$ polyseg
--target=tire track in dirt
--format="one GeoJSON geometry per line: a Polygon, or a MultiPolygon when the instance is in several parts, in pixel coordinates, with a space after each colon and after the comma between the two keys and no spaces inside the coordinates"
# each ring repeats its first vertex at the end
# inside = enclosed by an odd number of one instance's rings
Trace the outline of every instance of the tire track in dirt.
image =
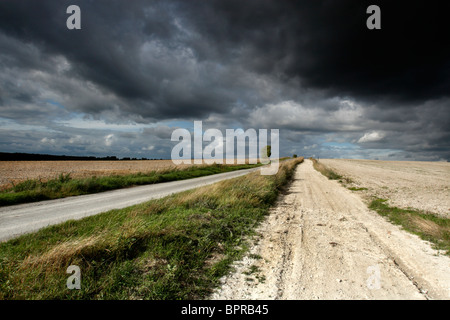
{"type": "Polygon", "coordinates": [[[211,295],[210,299],[385,299],[450,299],[450,258],[438,254],[429,244],[389,223],[377,214],[369,210],[359,196],[342,187],[338,182],[329,180],[313,169],[311,161],[306,160],[297,168],[294,180],[288,190],[258,230],[260,236],[256,239],[248,255],[235,264],[236,271],[222,279],[222,286],[211,295]],[[252,274],[248,274],[250,269],[258,270],[252,274]]]}

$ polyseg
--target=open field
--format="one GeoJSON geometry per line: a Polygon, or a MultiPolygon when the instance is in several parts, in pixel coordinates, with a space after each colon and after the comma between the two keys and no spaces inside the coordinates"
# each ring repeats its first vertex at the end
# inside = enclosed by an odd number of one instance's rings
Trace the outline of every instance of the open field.
{"type": "Polygon", "coordinates": [[[15,183],[0,190],[0,206],[6,206],[24,203],[83,195],[136,186],[152,184],[157,184],[163,182],[182,180],[246,169],[250,169],[262,165],[260,164],[224,165],[212,164],[214,165],[205,165],[170,168],[163,170],[158,170],[141,173],[137,173],[117,175],[111,175],[99,177],[95,175],[84,178],[72,178],[70,174],[65,174],[61,173],[58,177],[45,181],[41,179],[29,179],[25,181],[15,183]]]}
{"type": "MultiPolygon", "coordinates": [[[[239,177],[258,170],[259,167],[241,170],[234,170],[230,167],[211,166],[204,169],[191,167],[171,173],[159,175],[160,173],[147,177],[143,177],[121,181],[122,175],[117,179],[106,177],[94,179],[88,178],[82,180],[91,180],[90,184],[96,186],[96,190],[112,186],[103,182],[111,183],[115,180],[120,184],[112,190],[50,200],[43,202],[36,202],[19,205],[0,207],[0,242],[27,233],[34,232],[44,227],[75,219],[80,219],[114,209],[124,208],[184,191],[216,183],[228,179],[239,177]],[[123,188],[124,184],[144,182],[156,177],[160,182],[163,178],[165,183],[146,183],[128,188],[123,188]],[[227,171],[218,174],[224,167],[227,171]]],[[[72,183],[72,191],[81,192],[84,184],[77,183],[73,184],[71,179],[67,184],[60,184],[61,189],[69,190],[72,183]]],[[[67,192],[62,190],[53,194],[47,189],[47,195],[40,189],[40,196],[48,198],[53,195],[63,196],[67,192]]],[[[8,195],[0,193],[0,205],[8,199],[8,195]]],[[[23,199],[23,195],[19,200],[35,200],[36,196],[23,199]]]]}
{"type": "Polygon", "coordinates": [[[84,178],[94,176],[122,175],[143,172],[166,170],[172,168],[182,168],[190,166],[185,164],[176,166],[171,160],[130,160],[128,161],[0,161],[0,187],[29,179],[42,179],[43,181],[56,178],[61,174],[69,174],[73,178],[84,178]]]}
{"type": "MultiPolygon", "coordinates": [[[[384,211],[402,216],[416,218],[430,226],[437,226],[438,219],[428,220],[415,213],[385,206],[383,200],[369,209],[361,191],[348,190],[349,180],[341,170],[317,170],[311,160],[306,160],[296,171],[293,181],[287,190],[258,229],[258,235],[252,239],[252,244],[248,254],[234,265],[235,271],[221,279],[222,286],[211,295],[211,299],[275,300],[318,299],[388,299],[439,299],[448,300],[450,296],[450,258],[445,249],[441,250],[415,234],[408,232],[401,226],[385,219],[384,211]]],[[[408,177],[403,163],[389,165],[392,171],[403,169],[403,176],[408,177]]],[[[366,168],[368,172],[374,171],[383,173],[383,163],[375,162],[380,167],[366,168]]],[[[448,220],[442,218],[441,231],[449,230],[448,220]]],[[[420,180],[410,184],[410,188],[421,188],[420,180]]],[[[354,161],[355,165],[346,167],[349,173],[360,161],[354,161]]],[[[371,178],[378,182],[376,172],[371,178]]],[[[444,245],[449,239],[443,234],[444,245]]],[[[332,160],[338,164],[346,160],[332,160]]],[[[424,166],[415,165],[416,170],[424,166]]],[[[438,164],[436,171],[442,170],[438,164]]],[[[404,181],[404,188],[409,185],[404,181]]]]}
{"type": "MultiPolygon", "coordinates": [[[[146,173],[154,171],[164,171],[174,169],[182,169],[199,164],[184,164],[176,165],[170,160],[127,160],[105,161],[101,160],[89,161],[69,161],[0,161],[0,189],[2,189],[26,180],[38,179],[45,181],[58,178],[62,175],[70,174],[70,177],[76,179],[81,178],[98,177],[116,175],[125,175],[141,173],[146,173]]],[[[289,157],[279,159],[280,161],[289,158],[289,157]]],[[[246,158],[247,165],[250,160],[246,158]]],[[[256,159],[250,159],[256,161],[256,159]]]]}
{"type": "Polygon", "coordinates": [[[338,174],[342,176],[348,188],[353,188],[359,192],[362,196],[373,196],[378,198],[387,199],[389,205],[405,209],[412,208],[433,213],[443,217],[450,218],[450,163],[444,162],[388,161],[364,160],[329,159],[321,159],[320,162],[338,174]]]}
{"type": "Polygon", "coordinates": [[[281,163],[277,175],[264,176],[256,172],[240,177],[219,182],[215,184],[175,194],[164,198],[117,210],[113,210],[79,220],[73,220],[46,228],[32,234],[27,234],[0,244],[0,299],[186,299],[201,298],[211,293],[211,289],[218,284],[218,279],[227,272],[232,261],[239,258],[246,249],[245,238],[254,233],[254,229],[264,217],[275,202],[278,194],[291,178],[296,166],[303,158],[281,163]],[[68,275],[65,270],[71,265],[79,266],[82,273],[81,290],[69,290],[66,286],[68,275]]]}
{"type": "Polygon", "coordinates": [[[390,163],[353,160],[320,160],[324,170],[318,172],[309,159],[296,168],[295,160],[281,163],[279,172],[274,176],[262,176],[255,173],[122,209],[113,210],[80,220],[66,222],[0,244],[0,299],[283,299],[450,299],[450,260],[448,240],[449,228],[448,219],[436,218],[430,213],[445,212],[445,204],[448,199],[448,163],[390,163]],[[423,189],[432,194],[433,187],[437,194],[435,208],[424,216],[412,210],[402,210],[386,202],[403,190],[408,191],[404,201],[423,195],[423,189]],[[82,271],[82,290],[71,290],[65,288],[68,265],[78,265],[82,271]],[[425,238],[405,227],[405,222],[424,229],[425,238]],[[404,222],[396,223],[392,218],[406,217],[404,222]],[[437,241],[428,242],[428,235],[433,235],[437,241]],[[337,169],[340,162],[348,164],[337,169]],[[337,163],[334,167],[328,161],[337,163]]]}

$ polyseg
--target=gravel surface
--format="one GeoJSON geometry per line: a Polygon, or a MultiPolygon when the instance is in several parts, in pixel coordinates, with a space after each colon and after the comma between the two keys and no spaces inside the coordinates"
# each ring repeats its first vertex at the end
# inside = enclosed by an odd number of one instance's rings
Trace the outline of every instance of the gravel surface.
{"type": "MultiPolygon", "coordinates": [[[[235,263],[235,271],[221,279],[222,286],[211,295],[210,299],[395,299],[450,299],[450,257],[438,254],[428,243],[390,223],[376,213],[369,210],[360,195],[345,188],[339,182],[329,180],[313,169],[312,161],[306,160],[297,168],[295,178],[288,190],[258,230],[260,236],[250,240],[253,244],[249,253],[244,259],[235,263]]],[[[439,165],[436,170],[443,170],[439,165]]]]}

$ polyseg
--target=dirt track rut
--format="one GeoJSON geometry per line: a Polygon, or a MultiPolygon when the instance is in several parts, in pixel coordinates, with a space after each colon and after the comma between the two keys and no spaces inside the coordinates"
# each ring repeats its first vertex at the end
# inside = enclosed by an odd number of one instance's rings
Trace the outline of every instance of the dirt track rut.
{"type": "Polygon", "coordinates": [[[430,245],[417,237],[402,230],[368,209],[366,204],[355,194],[341,186],[338,182],[329,180],[313,169],[312,162],[307,160],[297,168],[294,180],[285,194],[263,224],[258,229],[260,236],[255,239],[249,254],[242,260],[235,264],[236,271],[222,279],[223,285],[209,298],[216,299],[414,299],[450,299],[450,259],[432,249],[430,245]]]}

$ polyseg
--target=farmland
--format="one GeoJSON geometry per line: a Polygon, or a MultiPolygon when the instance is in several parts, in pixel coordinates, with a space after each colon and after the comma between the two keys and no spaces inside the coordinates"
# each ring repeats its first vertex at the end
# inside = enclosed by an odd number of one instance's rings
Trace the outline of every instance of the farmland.
{"type": "Polygon", "coordinates": [[[249,169],[262,164],[251,164],[229,165],[214,164],[210,165],[184,166],[169,167],[134,173],[131,169],[125,170],[119,174],[111,170],[109,175],[104,175],[105,170],[100,170],[100,177],[95,172],[86,177],[72,177],[72,172],[67,173],[60,171],[57,177],[51,178],[27,178],[23,181],[13,181],[5,185],[0,191],[0,206],[10,205],[76,196],[89,194],[135,186],[153,184],[164,182],[182,180],[245,169],[249,169]]]}
{"type": "Polygon", "coordinates": [[[131,160],[127,161],[0,161],[0,188],[29,179],[41,179],[44,181],[56,178],[62,174],[69,174],[73,178],[85,178],[95,176],[99,177],[101,176],[120,175],[133,174],[141,172],[145,172],[166,170],[176,168],[184,168],[190,166],[186,164],[175,166],[171,160],[131,160]]]}
{"type": "Polygon", "coordinates": [[[254,228],[261,221],[275,202],[280,191],[291,179],[296,166],[303,158],[281,163],[277,175],[263,176],[256,172],[244,176],[172,195],[118,210],[113,210],[79,220],[73,220],[41,230],[34,234],[27,234],[0,245],[0,299],[190,299],[204,297],[217,284],[217,280],[227,272],[232,261],[240,257],[245,249],[245,238],[254,233],[254,228]],[[83,273],[83,289],[70,291],[65,285],[67,264],[74,264],[80,267],[83,273]]]}
{"type": "Polygon", "coordinates": [[[378,198],[388,199],[390,205],[405,209],[412,208],[428,212],[434,213],[442,217],[450,218],[450,163],[446,162],[393,161],[359,160],[337,159],[324,159],[319,161],[342,177],[348,188],[359,189],[358,193],[364,196],[374,196],[378,198]]]}
{"type": "Polygon", "coordinates": [[[360,299],[382,300],[399,299],[448,299],[450,284],[450,226],[449,219],[444,217],[449,207],[449,164],[441,162],[404,162],[334,159],[318,161],[311,159],[299,166],[287,191],[279,200],[266,220],[261,224],[246,256],[232,265],[236,270],[220,280],[221,286],[211,295],[211,299],[271,300],[360,299]]]}

